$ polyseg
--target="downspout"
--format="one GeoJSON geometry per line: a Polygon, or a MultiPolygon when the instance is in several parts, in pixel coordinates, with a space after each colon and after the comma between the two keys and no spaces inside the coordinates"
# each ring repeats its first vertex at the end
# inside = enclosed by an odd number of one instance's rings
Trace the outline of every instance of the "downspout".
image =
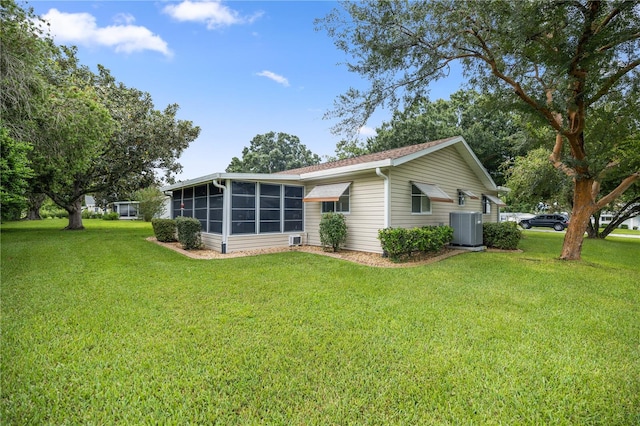
{"type": "Polygon", "coordinates": [[[217,179],[213,179],[212,184],[223,191],[223,205],[222,234],[221,253],[226,255],[228,233],[226,225],[228,221],[226,204],[227,206],[227,187],[219,183],[217,179]]]}
{"type": "Polygon", "coordinates": [[[380,177],[384,179],[384,228],[388,228],[390,225],[390,202],[389,177],[381,172],[380,167],[376,167],[376,174],[380,177]]]}

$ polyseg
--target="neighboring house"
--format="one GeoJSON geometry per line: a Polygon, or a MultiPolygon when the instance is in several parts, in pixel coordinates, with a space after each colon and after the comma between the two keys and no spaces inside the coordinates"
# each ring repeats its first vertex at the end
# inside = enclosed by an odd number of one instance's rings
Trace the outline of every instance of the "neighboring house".
{"type": "Polygon", "coordinates": [[[100,214],[104,213],[102,208],[101,208],[96,205],[95,199],[94,197],[89,195],[85,195],[84,200],[84,205],[82,210],[85,210],[91,212],[91,213],[100,214]]]}
{"type": "Polygon", "coordinates": [[[117,212],[121,219],[127,219],[134,220],[138,219],[139,202],[135,201],[120,201],[116,202],[110,203],[109,207],[112,212],[117,212]]]}
{"type": "Polygon", "coordinates": [[[206,247],[224,252],[283,246],[298,243],[320,246],[319,223],[324,212],[334,211],[345,214],[348,230],[346,249],[382,253],[377,230],[389,227],[416,227],[430,225],[449,225],[449,212],[483,212],[483,222],[498,222],[499,207],[504,205],[498,197],[498,187],[461,136],[441,140],[273,174],[218,173],[164,187],[163,192],[172,194],[172,217],[185,216],[198,218],[202,225],[202,240],[206,247]]]}
{"type": "MultiPolygon", "coordinates": [[[[628,229],[635,230],[640,229],[640,216],[635,216],[624,221],[621,225],[626,225],[628,229]]],[[[605,226],[609,224],[613,219],[615,212],[603,211],[601,213],[599,222],[600,226],[605,226]]]]}

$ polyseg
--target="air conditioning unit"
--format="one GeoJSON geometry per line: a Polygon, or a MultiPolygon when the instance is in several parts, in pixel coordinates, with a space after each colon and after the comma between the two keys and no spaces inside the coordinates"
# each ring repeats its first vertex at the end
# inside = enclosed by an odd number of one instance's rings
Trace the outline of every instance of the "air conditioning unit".
{"type": "Polygon", "coordinates": [[[302,245],[302,236],[300,235],[289,235],[289,246],[298,246],[302,245]]]}
{"type": "Polygon", "coordinates": [[[450,212],[450,225],[453,229],[454,232],[451,244],[457,246],[478,247],[483,245],[483,229],[482,212],[450,212]]]}

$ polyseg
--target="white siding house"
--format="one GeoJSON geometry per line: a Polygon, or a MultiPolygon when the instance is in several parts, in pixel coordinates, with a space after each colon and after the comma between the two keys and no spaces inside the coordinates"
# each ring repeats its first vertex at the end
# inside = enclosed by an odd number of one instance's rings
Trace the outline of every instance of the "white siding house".
{"type": "Polygon", "coordinates": [[[345,249],[382,253],[377,230],[389,227],[411,227],[433,225],[449,225],[449,212],[483,212],[483,222],[497,222],[499,217],[499,206],[504,205],[497,195],[499,189],[461,136],[445,139],[318,165],[271,174],[218,173],[161,188],[172,197],[171,217],[186,216],[198,218],[202,225],[202,240],[207,247],[225,253],[234,251],[290,245],[290,236],[300,236],[303,244],[320,245],[319,225],[323,212],[334,211],[344,213],[349,231],[345,249]]]}

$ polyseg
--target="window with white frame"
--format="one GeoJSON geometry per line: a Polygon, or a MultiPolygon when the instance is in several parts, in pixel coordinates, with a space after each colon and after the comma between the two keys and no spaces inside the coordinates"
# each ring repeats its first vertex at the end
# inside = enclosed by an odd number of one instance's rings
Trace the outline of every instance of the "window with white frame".
{"type": "Polygon", "coordinates": [[[349,213],[350,209],[350,187],[347,187],[346,189],[339,198],[338,201],[323,201],[321,204],[321,212],[324,213],[332,212],[341,213],[349,213]]]}
{"type": "Polygon", "coordinates": [[[465,206],[465,194],[461,191],[459,189],[458,194],[458,205],[461,206],[465,206]]]}
{"type": "Polygon", "coordinates": [[[411,189],[412,187],[411,202],[412,207],[411,209],[412,213],[419,214],[431,214],[431,201],[428,196],[421,191],[416,185],[412,184],[411,189]]]}

